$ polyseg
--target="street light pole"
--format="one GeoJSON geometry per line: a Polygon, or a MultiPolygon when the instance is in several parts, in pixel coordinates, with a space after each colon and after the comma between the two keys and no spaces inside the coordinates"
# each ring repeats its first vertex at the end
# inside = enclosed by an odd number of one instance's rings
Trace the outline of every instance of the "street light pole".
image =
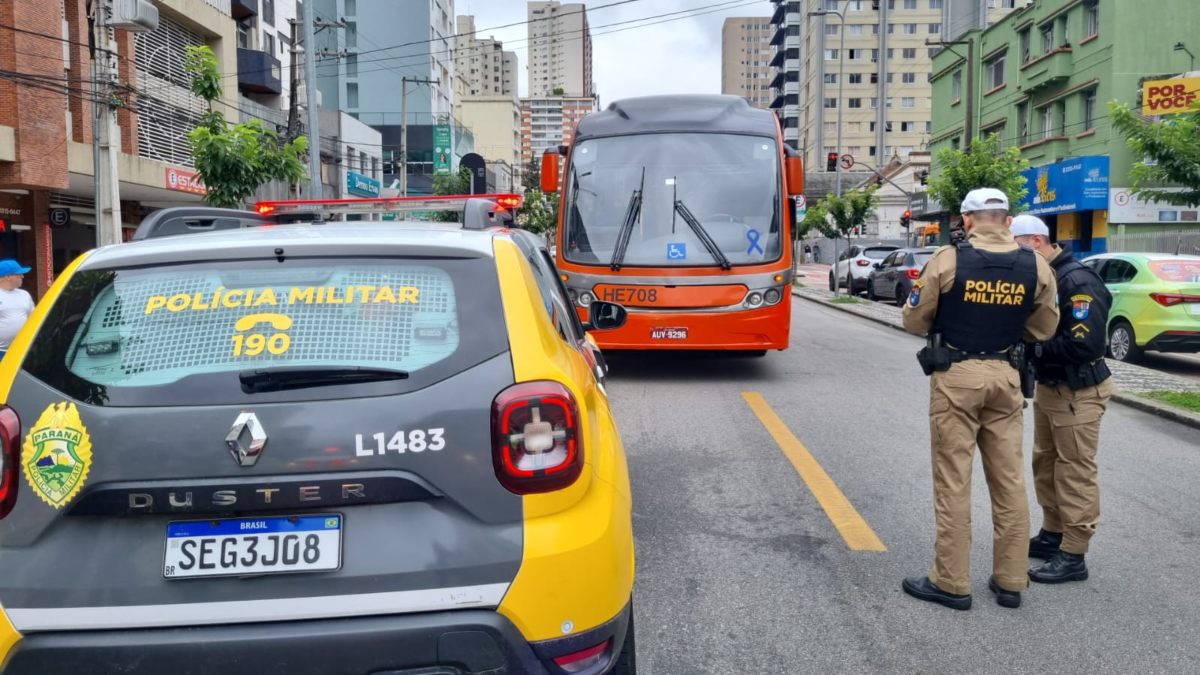
{"type": "Polygon", "coordinates": [[[400,193],[402,197],[408,197],[407,152],[407,136],[408,132],[407,111],[407,100],[408,92],[407,87],[408,83],[434,85],[439,83],[440,78],[432,80],[425,78],[410,78],[402,75],[401,126],[401,139],[400,150],[401,158],[400,193]]]}
{"type": "MultiPolygon", "coordinates": [[[[840,159],[843,139],[842,111],[844,106],[843,91],[845,79],[845,16],[843,12],[821,9],[808,15],[826,17],[831,14],[838,16],[840,37],[839,44],[839,63],[837,111],[837,136],[835,149],[839,156],[839,160],[835,163],[835,191],[837,196],[842,196],[842,167],[840,159]]],[[[836,273],[837,265],[838,237],[834,237],[833,270],[836,273]]],[[[835,273],[833,275],[833,291],[836,298],[839,294],[839,284],[835,273]]],[[[850,0],[847,0],[847,9],[850,0]]]]}

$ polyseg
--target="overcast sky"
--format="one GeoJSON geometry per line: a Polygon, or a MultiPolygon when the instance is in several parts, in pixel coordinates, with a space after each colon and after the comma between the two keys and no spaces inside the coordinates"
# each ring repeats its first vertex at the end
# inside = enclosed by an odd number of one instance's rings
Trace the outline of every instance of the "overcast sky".
{"type": "MultiPolygon", "coordinates": [[[[769,16],[774,6],[769,0],[641,0],[611,7],[600,7],[614,0],[588,0],[583,3],[589,7],[588,19],[592,28],[594,51],[594,77],[602,106],[625,97],[670,93],[720,93],[721,28],[725,18],[735,16],[769,16]],[[641,19],[645,20],[606,27],[610,24],[641,19]],[[655,18],[648,17],[678,12],[685,13],[655,18]]],[[[476,18],[476,28],[481,38],[492,37],[505,42],[504,49],[517,52],[519,60],[520,95],[527,95],[527,25],[489,31],[493,27],[527,20],[526,2],[522,0],[456,0],[455,8],[458,15],[473,14],[476,18]]]]}

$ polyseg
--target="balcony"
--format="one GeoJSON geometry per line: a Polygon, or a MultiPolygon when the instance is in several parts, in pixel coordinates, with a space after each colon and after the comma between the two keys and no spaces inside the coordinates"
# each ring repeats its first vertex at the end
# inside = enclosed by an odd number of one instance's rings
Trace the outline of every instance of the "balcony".
{"type": "Polygon", "coordinates": [[[1062,47],[1021,66],[1021,84],[1023,91],[1030,93],[1052,85],[1058,85],[1068,80],[1073,72],[1073,53],[1070,47],[1062,47]]]}
{"type": "Polygon", "coordinates": [[[281,62],[270,54],[257,50],[238,48],[237,52],[238,74],[238,87],[240,91],[264,94],[281,94],[283,90],[281,79],[281,62]]]}
{"type": "Polygon", "coordinates": [[[231,0],[230,5],[230,11],[231,15],[234,19],[239,21],[258,14],[258,0],[231,0]]]}

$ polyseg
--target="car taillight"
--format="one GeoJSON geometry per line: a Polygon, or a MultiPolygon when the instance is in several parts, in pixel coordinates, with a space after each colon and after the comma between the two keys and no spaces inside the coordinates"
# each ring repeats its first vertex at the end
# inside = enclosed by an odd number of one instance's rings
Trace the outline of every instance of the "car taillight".
{"type": "Polygon", "coordinates": [[[1164,307],[1169,307],[1184,303],[1200,303],[1200,296],[1185,295],[1181,294],[1159,293],[1151,293],[1151,298],[1164,307]]]}
{"type": "Polygon", "coordinates": [[[871,264],[869,260],[861,259],[860,259],[856,261],[856,264],[861,267],[865,267],[870,265],[871,264]]]}
{"type": "Polygon", "coordinates": [[[606,658],[611,641],[607,640],[593,647],[566,655],[554,658],[555,664],[568,673],[582,672],[594,667],[606,658]]]}
{"type": "Polygon", "coordinates": [[[0,519],[6,517],[12,510],[15,504],[19,482],[20,430],[20,420],[15,411],[6,406],[0,406],[0,519]]]}
{"type": "Polygon", "coordinates": [[[559,383],[546,381],[516,384],[497,396],[493,404],[492,418],[493,432],[493,462],[498,479],[505,488],[516,494],[548,492],[564,488],[575,482],[583,469],[583,448],[580,437],[578,406],[569,390],[559,383]]]}
{"type": "Polygon", "coordinates": [[[906,275],[908,279],[913,280],[917,280],[920,276],[921,270],[914,268],[906,270],[906,275]]]}

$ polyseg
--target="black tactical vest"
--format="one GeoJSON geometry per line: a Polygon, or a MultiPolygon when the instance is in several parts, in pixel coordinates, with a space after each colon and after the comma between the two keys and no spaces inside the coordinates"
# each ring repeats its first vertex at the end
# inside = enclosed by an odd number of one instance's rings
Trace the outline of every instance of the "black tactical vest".
{"type": "Polygon", "coordinates": [[[957,243],[957,263],[954,286],[939,298],[938,310],[934,322],[934,331],[942,333],[945,344],[958,350],[974,353],[992,353],[1004,350],[1023,340],[1025,322],[1033,311],[1037,280],[1036,253],[1025,248],[1007,252],[991,252],[978,249],[965,242],[957,243]]]}

